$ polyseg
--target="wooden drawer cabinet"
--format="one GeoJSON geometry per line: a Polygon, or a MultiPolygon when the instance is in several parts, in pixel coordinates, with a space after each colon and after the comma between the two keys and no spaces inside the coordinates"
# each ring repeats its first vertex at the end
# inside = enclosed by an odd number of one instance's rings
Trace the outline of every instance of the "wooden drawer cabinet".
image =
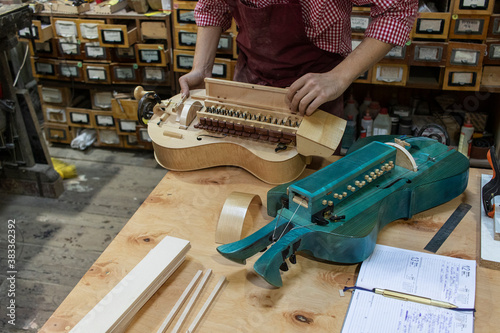
{"type": "Polygon", "coordinates": [[[45,128],[46,138],[49,142],[59,143],[70,144],[73,138],[72,134],[71,134],[69,126],[64,124],[45,124],[45,128]]]}
{"type": "Polygon", "coordinates": [[[67,124],[66,110],[65,107],[57,105],[53,105],[44,103],[42,105],[42,109],[44,120],[45,122],[50,123],[58,123],[67,124]]]}
{"type": "Polygon", "coordinates": [[[109,66],[108,64],[101,64],[93,63],[95,64],[88,63],[84,63],[83,66],[84,78],[85,82],[90,83],[100,83],[107,84],[111,83],[111,80],[109,66]]]}
{"type": "Polygon", "coordinates": [[[453,0],[453,6],[452,10],[453,14],[467,14],[488,15],[492,13],[494,8],[495,0],[453,0]]]}
{"type": "Polygon", "coordinates": [[[116,121],[112,114],[112,112],[108,111],[100,111],[92,110],[92,115],[94,119],[95,127],[95,128],[100,129],[112,129],[116,131],[116,121]]]}
{"type": "Polygon", "coordinates": [[[479,69],[482,67],[483,59],[486,49],[486,45],[484,44],[465,43],[455,42],[448,42],[447,66],[452,66],[457,67],[462,66],[470,68],[474,68],[479,69]]]}
{"type": "Polygon", "coordinates": [[[444,77],[443,90],[455,90],[474,91],[478,91],[480,86],[482,71],[480,70],[466,69],[462,68],[446,67],[444,77]]]}
{"type": "Polygon", "coordinates": [[[81,42],[99,42],[99,33],[98,26],[106,23],[104,20],[79,19],[76,21],[77,26],[77,30],[79,39],[81,42]]]}
{"type": "Polygon", "coordinates": [[[136,64],[122,64],[112,63],[110,66],[111,82],[119,84],[123,83],[124,84],[141,83],[141,72],[139,66],[136,64]]]}
{"type": "Polygon", "coordinates": [[[83,64],[79,61],[71,61],[61,60],[58,65],[59,71],[59,80],[68,80],[84,82],[84,77],[82,69],[83,64]]]}
{"type": "Polygon", "coordinates": [[[483,60],[483,64],[488,65],[500,65],[500,40],[487,40],[486,45],[486,54],[483,60]]]}
{"type": "Polygon", "coordinates": [[[69,106],[71,102],[71,93],[69,87],[57,86],[38,85],[38,91],[41,102],[55,105],[64,106],[69,106]]]}
{"type": "Polygon", "coordinates": [[[77,108],[68,107],[66,110],[66,115],[67,121],[69,126],[74,127],[94,128],[95,126],[93,119],[91,115],[92,110],[88,109],[77,108]]]}
{"type": "Polygon", "coordinates": [[[401,64],[393,64],[379,63],[374,66],[372,70],[372,78],[371,82],[375,84],[398,85],[404,86],[408,78],[408,66],[401,64]]]}
{"type": "Polygon", "coordinates": [[[167,53],[163,44],[136,44],[135,49],[137,64],[140,66],[159,66],[164,67],[169,62],[169,58],[167,53]]]}
{"type": "Polygon", "coordinates": [[[99,42],[101,46],[110,47],[127,48],[131,46],[137,42],[137,27],[129,27],[126,25],[102,24],[104,25],[98,25],[99,38],[99,42]]]}
{"type": "Polygon", "coordinates": [[[489,16],[485,15],[453,15],[452,17],[449,34],[449,39],[471,39],[482,40],[486,39],[488,29],[489,21],[489,16]]]}
{"type": "Polygon", "coordinates": [[[22,29],[18,32],[19,38],[32,39],[39,42],[45,42],[49,40],[54,37],[53,29],[51,24],[42,24],[42,22],[38,20],[32,20],[32,24],[31,28],[26,28],[22,29]]]}
{"type": "Polygon", "coordinates": [[[448,36],[450,24],[451,17],[451,13],[427,13],[419,13],[415,22],[411,35],[412,39],[416,38],[437,39],[446,39],[448,36]]]}
{"type": "Polygon", "coordinates": [[[444,67],[446,63],[447,51],[448,43],[430,42],[412,42],[409,49],[409,56],[408,61],[410,66],[423,66],[440,67],[444,67]]]}
{"type": "MultiPolygon", "coordinates": [[[[174,71],[179,72],[189,72],[193,65],[194,55],[194,51],[182,50],[174,50],[174,71]]],[[[233,72],[232,67],[231,60],[220,58],[215,58],[212,74],[213,78],[228,79],[232,79],[233,72]]]]}

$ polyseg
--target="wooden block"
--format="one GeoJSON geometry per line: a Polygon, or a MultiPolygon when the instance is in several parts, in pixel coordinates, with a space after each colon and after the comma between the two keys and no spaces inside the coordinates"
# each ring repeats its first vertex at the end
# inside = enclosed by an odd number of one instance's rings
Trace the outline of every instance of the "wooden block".
{"type": "Polygon", "coordinates": [[[500,67],[494,66],[484,66],[483,69],[483,73],[481,81],[481,86],[486,87],[492,87],[496,88],[500,87],[500,67]]]}
{"type": "Polygon", "coordinates": [[[126,84],[133,83],[141,83],[141,72],[139,67],[135,64],[121,64],[113,63],[110,65],[111,81],[113,83],[122,83],[126,84]]]}
{"type": "Polygon", "coordinates": [[[135,44],[135,50],[136,54],[137,64],[141,66],[157,66],[164,67],[169,61],[169,57],[164,45],[162,44],[135,44]]]}
{"type": "Polygon", "coordinates": [[[447,50],[448,50],[447,59],[447,66],[451,66],[458,67],[462,66],[468,68],[481,69],[483,62],[483,57],[486,51],[486,45],[484,44],[467,43],[455,42],[449,42],[447,50]]]}
{"type": "Polygon", "coordinates": [[[485,15],[453,15],[452,17],[449,34],[449,39],[467,39],[482,40],[486,39],[488,28],[489,20],[489,16],[485,15]]]}
{"type": "Polygon", "coordinates": [[[72,141],[73,137],[71,133],[68,125],[64,124],[58,124],[47,123],[45,126],[46,138],[49,142],[69,144],[72,141]]]}
{"type": "Polygon", "coordinates": [[[437,13],[423,12],[418,14],[417,18],[412,30],[411,35],[412,39],[416,38],[437,39],[444,39],[448,38],[451,17],[451,13],[437,13]]]}
{"type": "Polygon", "coordinates": [[[440,67],[444,67],[446,63],[447,51],[448,43],[432,42],[419,42],[413,41],[410,46],[409,53],[409,57],[408,61],[410,66],[425,66],[440,67]]]}
{"type": "Polygon", "coordinates": [[[78,19],[76,22],[77,27],[78,37],[81,42],[99,42],[99,35],[98,26],[102,24],[106,24],[104,20],[82,19],[78,19]]]}
{"type": "MultiPolygon", "coordinates": [[[[479,264],[484,267],[487,267],[493,269],[500,269],[500,241],[494,239],[495,231],[495,220],[487,216],[481,203],[481,226],[480,231],[481,231],[480,248],[480,257],[479,264]]],[[[491,175],[481,174],[481,188],[491,179],[491,175]]],[[[499,209],[496,207],[496,211],[499,209]]]]}
{"type": "Polygon", "coordinates": [[[492,14],[490,17],[490,19],[488,31],[488,37],[491,38],[500,38],[500,14],[492,14]]]}
{"type": "Polygon", "coordinates": [[[82,82],[84,81],[84,74],[82,68],[83,64],[79,61],[71,61],[61,60],[58,64],[58,79],[63,80],[79,81],[82,82]]]}
{"type": "Polygon", "coordinates": [[[66,111],[65,107],[58,105],[52,105],[50,104],[42,103],[42,109],[44,120],[47,123],[58,123],[67,124],[66,111]]]}
{"type": "Polygon", "coordinates": [[[153,39],[162,39],[167,40],[170,27],[166,26],[165,22],[161,21],[160,22],[148,21],[141,21],[141,30],[142,40],[153,39]]]}
{"type": "Polygon", "coordinates": [[[443,90],[453,90],[474,91],[478,91],[480,85],[482,73],[482,70],[464,69],[463,67],[459,68],[451,67],[446,67],[444,77],[443,90]]]}
{"type": "Polygon", "coordinates": [[[453,1],[452,14],[462,14],[483,15],[490,15],[493,11],[494,6],[495,2],[494,0],[457,0],[453,1]]]}
{"type": "Polygon", "coordinates": [[[94,119],[95,128],[100,129],[116,130],[116,121],[110,111],[102,111],[92,110],[91,114],[94,119]]]}
{"type": "Polygon", "coordinates": [[[111,14],[123,9],[127,6],[127,1],[118,1],[120,2],[112,1],[105,1],[96,5],[93,9],[95,13],[100,14],[111,14]]]}
{"type": "Polygon", "coordinates": [[[84,63],[83,66],[84,80],[88,83],[102,83],[107,84],[111,83],[110,70],[108,64],[98,64],[84,63]]]}
{"type": "Polygon", "coordinates": [[[386,63],[382,64],[379,63],[374,66],[372,70],[372,77],[371,82],[375,84],[394,85],[405,86],[408,76],[408,66],[401,64],[390,64],[386,63]]]}
{"type": "Polygon", "coordinates": [[[90,10],[90,3],[83,3],[77,6],[74,6],[74,5],[70,3],[53,2],[48,4],[49,6],[49,11],[52,13],[56,13],[69,14],[76,15],[90,10]]]}
{"type": "Polygon", "coordinates": [[[69,126],[75,127],[94,128],[95,126],[94,121],[92,115],[91,117],[92,110],[79,108],[67,107],[66,110],[66,116],[67,122],[69,126]]]}
{"type": "Polygon", "coordinates": [[[78,19],[64,18],[60,18],[52,17],[51,22],[52,24],[54,37],[69,37],[78,38],[78,30],[77,25],[78,19]]]}
{"type": "Polygon", "coordinates": [[[183,261],[190,247],[189,241],[169,236],[167,236],[150,251],[143,260],[136,265],[79,323],[72,328],[71,333],[104,332],[120,332],[124,330],[128,323],[137,312],[156,291],[171,275],[183,261]]]}
{"type": "Polygon", "coordinates": [[[110,47],[127,48],[131,46],[137,42],[137,27],[128,27],[127,25],[111,24],[98,25],[99,37],[99,42],[101,46],[110,47]]]}
{"type": "Polygon", "coordinates": [[[55,105],[64,106],[69,106],[71,102],[71,93],[69,87],[62,86],[58,86],[38,85],[38,91],[40,99],[43,103],[47,103],[55,105]]]}
{"type": "Polygon", "coordinates": [[[500,39],[496,39],[498,40],[487,40],[486,45],[486,54],[484,58],[483,59],[483,64],[488,65],[500,65],[500,39]]]}
{"type": "Polygon", "coordinates": [[[138,101],[131,99],[117,99],[113,98],[111,101],[111,107],[113,115],[116,119],[122,119],[137,120],[137,115],[138,101]]]}
{"type": "Polygon", "coordinates": [[[32,70],[33,76],[37,78],[58,79],[58,60],[39,58],[31,57],[30,62],[31,60],[32,70]]]}

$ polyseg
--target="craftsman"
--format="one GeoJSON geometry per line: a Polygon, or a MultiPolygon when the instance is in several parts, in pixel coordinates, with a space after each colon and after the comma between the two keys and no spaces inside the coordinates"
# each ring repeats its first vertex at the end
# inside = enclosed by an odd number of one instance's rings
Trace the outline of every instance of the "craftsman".
{"type": "Polygon", "coordinates": [[[394,45],[404,45],[408,40],[417,10],[418,0],[244,0],[199,0],[195,9],[195,16],[198,27],[198,34],[192,71],[179,79],[182,96],[189,95],[189,89],[203,88],[204,77],[210,77],[219,40],[221,33],[230,27],[233,16],[239,28],[237,39],[239,54],[234,76],[235,81],[282,87],[290,87],[287,96],[291,112],[310,115],[318,108],[340,116],[344,113],[342,95],[352,82],[386,55],[394,45]],[[371,5],[371,21],[362,42],[351,53],[351,42],[350,15],[353,2],[357,5],[371,5]]]}

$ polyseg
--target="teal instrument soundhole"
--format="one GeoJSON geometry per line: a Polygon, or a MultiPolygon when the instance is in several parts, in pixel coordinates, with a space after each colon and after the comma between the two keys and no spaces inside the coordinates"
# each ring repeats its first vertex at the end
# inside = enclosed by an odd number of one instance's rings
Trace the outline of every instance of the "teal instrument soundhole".
{"type": "Polygon", "coordinates": [[[446,202],[461,194],[467,188],[469,161],[465,156],[432,139],[423,137],[409,138],[396,144],[387,141],[394,141],[394,136],[369,137],[357,144],[345,157],[303,179],[273,188],[268,193],[268,211],[275,219],[251,235],[236,242],[220,246],[216,249],[225,257],[238,263],[245,264],[246,259],[260,252],[264,252],[254,265],[255,271],[273,286],[282,287],[280,270],[287,271],[286,258],[292,263],[296,263],[296,252],[300,251],[316,258],[339,263],[357,263],[363,261],[373,252],[379,231],[387,224],[398,219],[411,217],[415,214],[446,202]]]}

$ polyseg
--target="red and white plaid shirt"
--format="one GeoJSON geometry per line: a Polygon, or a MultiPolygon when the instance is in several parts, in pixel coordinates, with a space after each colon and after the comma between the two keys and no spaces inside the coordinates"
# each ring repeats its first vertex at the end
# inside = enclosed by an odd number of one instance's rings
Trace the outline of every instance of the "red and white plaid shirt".
{"type": "MultiPolygon", "coordinates": [[[[350,16],[353,4],[358,6],[371,5],[371,22],[364,36],[377,39],[390,44],[403,46],[408,40],[414,22],[419,0],[299,0],[302,7],[302,15],[307,36],[316,46],[327,51],[340,54],[345,56],[351,52],[351,35],[350,16]]],[[[195,9],[195,17],[198,26],[221,26],[224,32],[230,27],[232,17],[229,11],[229,7],[224,0],[199,0],[195,9]]],[[[253,7],[260,8],[275,4],[290,3],[290,0],[247,0],[243,3],[253,7]]]]}

